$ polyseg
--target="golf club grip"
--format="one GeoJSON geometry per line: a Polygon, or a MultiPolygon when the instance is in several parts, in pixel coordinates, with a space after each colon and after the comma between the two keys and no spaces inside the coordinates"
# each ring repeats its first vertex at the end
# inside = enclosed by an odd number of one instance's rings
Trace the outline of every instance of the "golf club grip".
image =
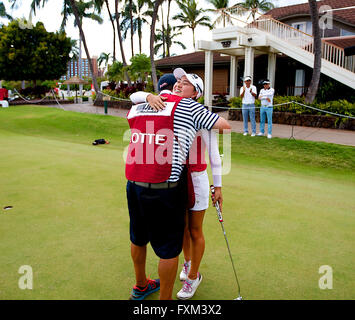
{"type": "MultiPolygon", "coordinates": [[[[218,219],[220,222],[223,222],[223,218],[222,215],[218,201],[215,204],[216,209],[217,213],[218,219]]],[[[215,189],[213,185],[210,186],[211,192],[212,201],[214,199],[215,191],[215,189]]]]}

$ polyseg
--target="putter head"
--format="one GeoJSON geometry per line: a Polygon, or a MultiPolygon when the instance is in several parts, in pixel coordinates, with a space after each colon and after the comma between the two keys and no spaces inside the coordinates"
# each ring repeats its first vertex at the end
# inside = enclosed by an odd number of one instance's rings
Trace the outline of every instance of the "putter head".
{"type": "Polygon", "coordinates": [[[239,296],[235,299],[233,300],[243,300],[242,296],[239,296]]]}

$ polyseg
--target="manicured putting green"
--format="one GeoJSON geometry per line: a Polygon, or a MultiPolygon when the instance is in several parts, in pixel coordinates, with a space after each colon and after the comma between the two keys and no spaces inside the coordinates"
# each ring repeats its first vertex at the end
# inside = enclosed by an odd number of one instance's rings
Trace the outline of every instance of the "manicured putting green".
{"type": "MultiPolygon", "coordinates": [[[[134,281],[133,267],[130,259],[129,222],[125,194],[123,151],[128,143],[122,139],[128,127],[124,118],[77,113],[50,108],[24,106],[0,109],[0,288],[0,299],[127,299],[134,281]],[[20,277],[19,270],[22,265],[31,265],[34,276],[32,290],[20,290],[18,284],[20,277]],[[110,141],[109,145],[92,146],[92,140],[104,138],[110,141]],[[5,206],[13,206],[11,210],[4,210],[5,206]]],[[[232,134],[232,171],[223,178],[224,214],[225,226],[240,281],[243,298],[248,299],[353,299],[355,295],[354,255],[355,199],[355,148],[322,143],[244,137],[240,134],[232,134]],[[318,285],[321,265],[330,265],[333,270],[333,289],[321,290],[318,285]]],[[[237,289],[224,238],[214,208],[210,207],[206,215],[204,226],[206,241],[205,255],[200,270],[205,278],[193,299],[233,299],[237,297],[237,289]]],[[[157,259],[149,246],[147,265],[147,273],[152,279],[157,277],[157,259]]],[[[178,279],[175,284],[174,295],[182,287],[178,279]]],[[[159,294],[155,292],[149,299],[157,299],[159,294]]]]}

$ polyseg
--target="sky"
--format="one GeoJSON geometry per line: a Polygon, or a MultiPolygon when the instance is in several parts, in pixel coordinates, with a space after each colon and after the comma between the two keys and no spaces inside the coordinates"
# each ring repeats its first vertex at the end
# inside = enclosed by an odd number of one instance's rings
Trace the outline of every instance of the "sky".
{"type": "MultiPolygon", "coordinates": [[[[112,54],[113,50],[113,33],[112,26],[105,6],[101,14],[104,21],[101,25],[96,22],[84,19],[83,23],[83,27],[88,46],[89,52],[91,56],[98,56],[103,52],[112,54]]],[[[61,24],[62,18],[61,14],[63,1],[53,0],[48,0],[46,5],[36,10],[36,15],[31,19],[35,23],[39,21],[43,22],[47,31],[54,32],[58,30],[61,24]]],[[[2,0],[6,8],[7,12],[15,18],[29,18],[31,0],[17,0],[17,4],[16,8],[12,9],[9,0],[2,0]]],[[[185,50],[176,45],[172,46],[172,53],[179,54],[194,52],[192,33],[191,29],[183,29],[181,36],[177,39],[185,44],[186,48],[185,50]]],[[[145,25],[143,33],[142,52],[149,56],[150,25],[145,25]]],[[[196,40],[211,40],[212,32],[206,27],[198,27],[195,32],[196,40]]],[[[67,23],[66,32],[68,36],[74,39],[79,39],[79,29],[74,27],[74,18],[70,18],[67,23]]],[[[274,0],[273,2],[277,7],[308,2],[307,0],[274,0]]],[[[125,54],[128,61],[131,57],[130,37],[128,33],[128,37],[124,43],[125,54]]],[[[198,4],[198,8],[213,8],[206,0],[197,0],[198,4]]],[[[175,1],[172,0],[171,17],[179,10],[175,1]]],[[[118,39],[116,39],[116,58],[121,61],[118,39]]],[[[138,53],[138,37],[135,35],[134,46],[135,53],[138,53]]],[[[114,0],[109,0],[111,10],[114,11],[114,0]]],[[[213,22],[216,16],[212,13],[207,13],[213,22]]],[[[0,23],[7,23],[5,19],[0,19],[0,23]]],[[[167,11],[166,4],[163,8],[165,15],[167,11]]],[[[232,5],[240,1],[229,1],[232,5]]],[[[157,21],[157,28],[161,28],[161,24],[157,21]]],[[[176,25],[177,21],[172,21],[171,25],[176,25]]],[[[83,48],[83,57],[86,56],[83,48]]]]}

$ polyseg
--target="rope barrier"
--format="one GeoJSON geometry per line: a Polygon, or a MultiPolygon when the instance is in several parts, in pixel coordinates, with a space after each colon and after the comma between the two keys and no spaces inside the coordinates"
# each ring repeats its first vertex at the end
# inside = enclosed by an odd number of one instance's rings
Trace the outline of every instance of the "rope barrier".
{"type": "MultiPolygon", "coordinates": [[[[328,114],[334,115],[335,116],[347,118],[351,119],[355,119],[355,117],[341,114],[336,113],[324,110],[310,106],[300,103],[296,101],[289,101],[291,102],[287,102],[273,105],[273,107],[285,105],[294,103],[302,106],[308,108],[321,112],[328,114]]],[[[207,106],[205,107],[212,108],[223,109],[227,110],[231,109],[232,110],[243,110],[243,108],[232,108],[228,107],[212,106],[207,106]]],[[[100,91],[98,92],[102,94],[108,96],[117,100],[128,101],[132,101],[129,99],[123,99],[114,97],[100,91]]],[[[262,107],[253,107],[256,109],[260,109],[262,107]]]]}
{"type": "MultiPolygon", "coordinates": [[[[118,97],[111,96],[101,91],[99,91],[97,92],[101,94],[117,100],[126,101],[131,101],[130,99],[116,98],[118,97]]],[[[96,99],[95,100],[96,102],[96,99]]]]}
{"type": "Polygon", "coordinates": [[[53,95],[55,100],[59,106],[62,110],[66,110],[63,108],[65,107],[61,105],[57,99],[54,90],[53,92],[53,88],[51,91],[53,95]]]}
{"type": "MultiPolygon", "coordinates": [[[[229,110],[237,110],[250,109],[252,108],[234,108],[234,107],[232,108],[228,107],[212,106],[207,106],[205,107],[212,108],[222,109],[229,110]]],[[[285,105],[293,103],[294,102],[288,102],[284,103],[273,105],[273,107],[278,106],[285,105]]],[[[254,107],[253,110],[254,108],[256,109],[260,109],[262,106],[258,107],[254,107]]]]}
{"type": "Polygon", "coordinates": [[[49,97],[47,96],[46,96],[40,100],[38,101],[31,100],[24,97],[18,92],[16,88],[14,88],[14,91],[18,94],[21,99],[27,102],[35,103],[33,104],[39,103],[46,99],[47,98],[49,97]]]}
{"type": "Polygon", "coordinates": [[[324,110],[310,106],[305,105],[301,103],[293,101],[293,103],[295,103],[302,106],[315,110],[317,110],[317,111],[329,114],[336,116],[341,117],[352,119],[355,119],[355,117],[339,114],[324,110]]]}

